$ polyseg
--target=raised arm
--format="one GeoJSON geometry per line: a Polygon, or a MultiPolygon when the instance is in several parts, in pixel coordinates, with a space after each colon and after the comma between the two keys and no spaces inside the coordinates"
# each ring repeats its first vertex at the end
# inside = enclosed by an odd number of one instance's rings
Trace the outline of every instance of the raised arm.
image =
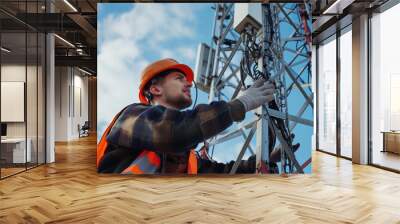
{"type": "Polygon", "coordinates": [[[238,100],[234,100],[229,102],[222,101],[214,102],[210,104],[201,104],[197,106],[192,110],[180,111],[160,106],[131,105],[120,116],[111,130],[107,139],[110,143],[133,149],[147,149],[160,152],[179,153],[187,151],[193,148],[199,143],[215,135],[229,127],[235,121],[240,121],[244,119],[245,115],[245,106],[238,100]]]}

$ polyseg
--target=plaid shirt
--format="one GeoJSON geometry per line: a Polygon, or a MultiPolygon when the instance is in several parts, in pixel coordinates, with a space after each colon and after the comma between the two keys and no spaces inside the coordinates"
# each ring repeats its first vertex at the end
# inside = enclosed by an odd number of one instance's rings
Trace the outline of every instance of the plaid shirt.
{"type": "Polygon", "coordinates": [[[192,110],[181,111],[167,108],[160,105],[155,106],[140,104],[132,104],[126,107],[114,124],[106,140],[111,146],[101,162],[99,171],[119,172],[129,165],[136,156],[137,153],[145,149],[154,151],[162,155],[167,155],[167,161],[180,161],[187,162],[186,158],[189,151],[197,146],[197,144],[219,133],[227,128],[235,121],[240,121],[244,119],[245,115],[245,109],[242,103],[238,100],[234,100],[230,102],[219,101],[208,104],[199,104],[192,110]]]}

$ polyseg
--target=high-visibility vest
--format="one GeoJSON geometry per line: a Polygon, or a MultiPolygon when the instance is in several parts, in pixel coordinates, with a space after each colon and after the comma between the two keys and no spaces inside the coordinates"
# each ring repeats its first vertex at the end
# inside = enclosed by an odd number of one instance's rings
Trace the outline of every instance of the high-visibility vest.
{"type": "Polygon", "coordinates": [[[97,146],[97,156],[96,165],[98,169],[98,167],[100,162],[103,157],[108,145],[107,141],[106,139],[109,133],[115,122],[119,116],[125,109],[125,108],[122,110],[116,115],[115,116],[112,121],[106,129],[103,134],[100,141],[97,146]]]}
{"type": "MultiPolygon", "coordinates": [[[[143,149],[139,155],[121,174],[155,174],[159,169],[161,165],[161,160],[159,156],[153,151],[143,149]]],[[[123,110],[114,117],[112,121],[103,134],[101,139],[97,147],[97,162],[96,164],[98,168],[100,162],[104,155],[107,149],[108,144],[106,139],[112,127],[119,116],[123,110]]],[[[187,172],[189,174],[197,174],[197,159],[196,154],[194,149],[192,149],[189,154],[187,172]]]]}
{"type": "MultiPolygon", "coordinates": [[[[160,168],[161,162],[161,160],[157,153],[153,151],[147,150],[143,150],[139,156],[120,174],[153,174],[157,172],[160,168]]],[[[195,152],[196,151],[192,149],[190,152],[188,162],[187,173],[190,174],[197,174],[197,158],[195,152]]]]}

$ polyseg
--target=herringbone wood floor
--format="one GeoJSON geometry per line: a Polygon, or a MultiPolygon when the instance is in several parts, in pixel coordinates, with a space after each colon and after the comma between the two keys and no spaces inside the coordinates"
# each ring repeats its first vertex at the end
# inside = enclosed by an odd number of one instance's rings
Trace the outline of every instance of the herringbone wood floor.
{"type": "Polygon", "coordinates": [[[67,144],[56,144],[56,163],[40,167],[4,180],[0,181],[0,223],[178,223],[355,223],[400,223],[400,175],[368,166],[353,165],[348,161],[317,152],[313,156],[313,175],[294,175],[287,178],[278,176],[192,177],[144,177],[109,175],[97,175],[95,168],[95,138],[91,137],[67,144]]]}

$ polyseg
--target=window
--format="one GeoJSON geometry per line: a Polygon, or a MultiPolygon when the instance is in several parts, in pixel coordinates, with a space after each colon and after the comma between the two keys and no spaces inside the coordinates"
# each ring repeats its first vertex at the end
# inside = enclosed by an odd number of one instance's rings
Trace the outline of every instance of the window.
{"type": "Polygon", "coordinates": [[[332,153],[336,153],[336,43],[335,36],[333,36],[324,43],[319,45],[318,52],[318,90],[318,128],[318,149],[321,150],[332,153]]]}
{"type": "Polygon", "coordinates": [[[395,131],[400,131],[400,107],[399,103],[400,89],[400,70],[398,52],[400,52],[400,44],[398,41],[398,35],[400,28],[397,24],[400,19],[400,4],[399,4],[379,14],[375,14],[371,19],[371,61],[371,97],[370,101],[371,105],[371,109],[370,113],[371,119],[372,161],[373,164],[397,170],[400,170],[400,133],[395,131]]]}
{"type": "Polygon", "coordinates": [[[351,25],[345,30],[344,29],[340,37],[340,154],[345,157],[352,158],[352,38],[351,25]]]}
{"type": "MultiPolygon", "coordinates": [[[[45,35],[34,28],[25,24],[6,14],[0,12],[0,17],[10,22],[0,24],[0,39],[1,51],[0,64],[1,72],[0,78],[1,84],[0,86],[2,102],[0,106],[1,115],[2,137],[0,147],[0,179],[39,165],[45,163],[45,60],[46,56],[45,47],[45,35]]],[[[24,2],[12,1],[0,2],[0,7],[5,6],[18,6],[17,12],[21,15],[25,13],[38,13],[43,12],[40,6],[44,5],[45,1],[24,2]]]]}

